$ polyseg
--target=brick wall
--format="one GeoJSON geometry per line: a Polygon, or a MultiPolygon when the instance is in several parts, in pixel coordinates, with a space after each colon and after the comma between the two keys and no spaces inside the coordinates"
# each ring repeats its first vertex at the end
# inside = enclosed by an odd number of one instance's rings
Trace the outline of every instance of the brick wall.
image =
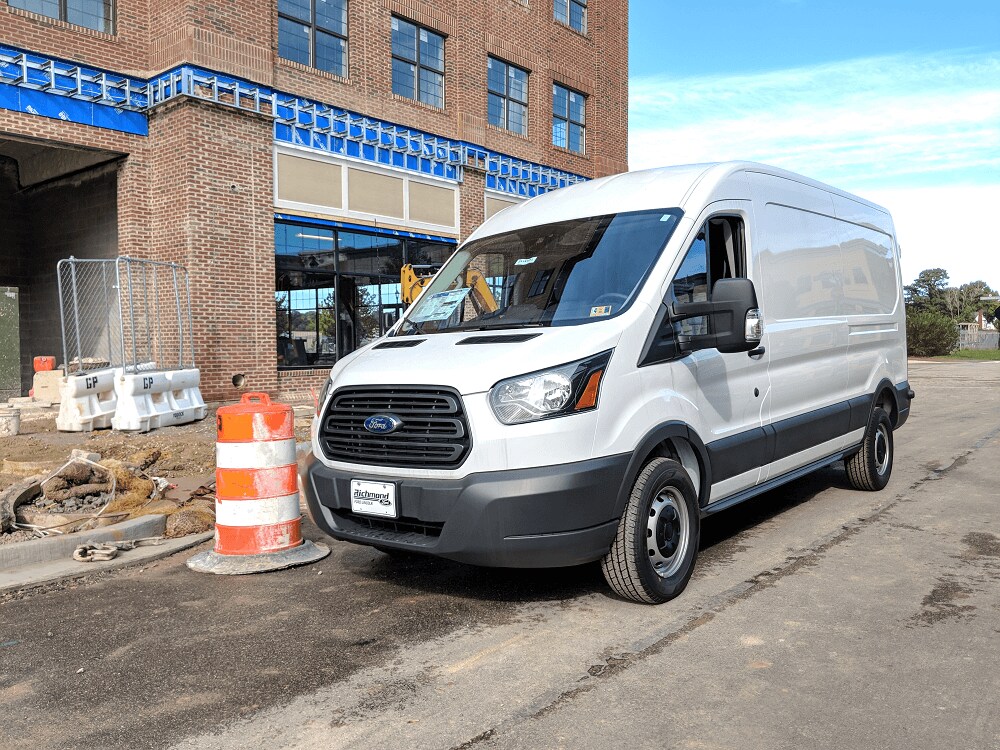
{"type": "Polygon", "coordinates": [[[528,3],[514,0],[354,0],[349,5],[349,77],[344,79],[285,61],[277,55],[277,18],[272,22],[275,87],[440,135],[472,141],[498,151],[592,177],[627,170],[627,0],[592,0],[587,35],[582,35],[554,20],[551,0],[528,3]],[[446,35],[445,108],[438,109],[391,95],[391,18],[394,13],[446,35]],[[529,70],[529,130],[527,138],[487,125],[486,67],[489,54],[529,70]],[[551,93],[553,80],[588,94],[588,150],[584,156],[551,145],[551,93]]]}
{"type": "MultiPolygon", "coordinates": [[[[124,73],[147,76],[186,62],[233,74],[295,94],[443,136],[467,140],[498,151],[592,177],[627,169],[627,0],[590,0],[587,35],[581,35],[553,20],[551,0],[349,0],[349,75],[344,79],[279,59],[277,52],[277,17],[275,0],[216,0],[208,4],[191,0],[118,0],[115,35],[101,34],[14,9],[0,0],[0,42],[124,73]],[[446,105],[440,110],[391,95],[391,18],[393,13],[446,34],[446,105]],[[526,138],[486,124],[486,63],[489,54],[529,70],[529,132],[526,138]],[[587,94],[587,153],[581,156],[551,145],[551,89],[553,80],[587,94]]],[[[248,388],[303,394],[323,383],[322,372],[278,378],[276,371],[274,303],[272,123],[268,119],[183,100],[154,111],[148,139],[0,109],[0,135],[6,133],[109,151],[128,156],[118,164],[115,182],[104,184],[100,200],[109,201],[108,184],[115,185],[117,228],[113,244],[104,224],[105,240],[122,254],[183,263],[191,272],[198,363],[202,368],[205,397],[229,400],[238,395],[230,380],[236,374],[246,374],[248,388]]],[[[483,219],[484,175],[469,168],[461,189],[462,236],[468,235],[483,219]]],[[[69,203],[89,200],[80,185],[62,198],[69,203]]]]}
{"type": "Polygon", "coordinates": [[[186,0],[117,0],[117,24],[114,36],[95,32],[8,7],[7,0],[0,0],[0,41],[123,73],[150,75],[186,62],[245,77],[286,91],[449,137],[466,139],[503,152],[592,177],[627,168],[627,0],[591,0],[586,36],[554,20],[551,0],[349,0],[349,71],[346,79],[282,60],[277,53],[277,16],[275,0],[220,0],[207,4],[186,0]],[[391,17],[394,13],[446,35],[446,103],[443,110],[391,95],[391,17]],[[486,55],[493,55],[529,70],[529,132],[526,138],[486,125],[486,55]],[[588,149],[583,157],[551,145],[551,87],[553,80],[588,94],[588,149]]]}
{"type": "Polygon", "coordinates": [[[157,110],[150,120],[150,141],[159,145],[149,156],[149,220],[152,230],[149,256],[186,265],[191,276],[196,361],[202,371],[203,394],[210,399],[231,399],[239,394],[231,380],[236,373],[246,375],[248,388],[271,391],[277,387],[274,313],[273,178],[270,120],[192,101],[182,101],[157,110]]]}
{"type": "Polygon", "coordinates": [[[116,0],[116,25],[114,34],[108,34],[73,25],[9,6],[7,0],[0,0],[0,41],[14,46],[132,75],[143,75],[148,69],[149,25],[149,8],[159,6],[158,0],[116,0]]]}

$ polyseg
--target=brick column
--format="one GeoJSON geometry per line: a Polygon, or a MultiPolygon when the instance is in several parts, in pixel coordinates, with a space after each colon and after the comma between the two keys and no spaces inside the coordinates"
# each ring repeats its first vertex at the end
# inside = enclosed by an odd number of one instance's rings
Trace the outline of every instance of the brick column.
{"type": "Polygon", "coordinates": [[[133,149],[119,166],[117,180],[118,255],[142,258],[149,258],[152,246],[152,226],[150,222],[150,183],[148,151],[150,143],[145,142],[133,149]]]}
{"type": "Polygon", "coordinates": [[[460,229],[462,241],[484,222],[485,205],[484,207],[485,176],[482,172],[468,168],[464,170],[463,182],[460,187],[461,225],[460,229]]]}
{"type": "Polygon", "coordinates": [[[273,392],[277,386],[275,343],[273,207],[272,120],[261,116],[191,100],[181,100],[154,110],[150,118],[149,169],[151,242],[147,257],[184,264],[190,273],[196,363],[202,371],[202,391],[207,400],[232,400],[240,394],[231,381],[235,374],[245,375],[247,388],[273,392]]]}

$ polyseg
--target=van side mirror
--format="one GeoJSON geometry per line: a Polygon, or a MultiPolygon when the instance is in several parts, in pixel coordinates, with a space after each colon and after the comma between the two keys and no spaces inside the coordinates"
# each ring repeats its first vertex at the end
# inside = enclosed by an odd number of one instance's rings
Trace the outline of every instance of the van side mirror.
{"type": "Polygon", "coordinates": [[[711,302],[675,303],[670,308],[669,320],[671,324],[684,320],[704,316],[710,319],[712,333],[696,335],[677,334],[677,344],[681,351],[686,353],[703,349],[715,348],[724,353],[747,352],[759,346],[763,333],[763,319],[759,309],[753,281],[743,278],[728,278],[718,280],[712,288],[711,302]]]}

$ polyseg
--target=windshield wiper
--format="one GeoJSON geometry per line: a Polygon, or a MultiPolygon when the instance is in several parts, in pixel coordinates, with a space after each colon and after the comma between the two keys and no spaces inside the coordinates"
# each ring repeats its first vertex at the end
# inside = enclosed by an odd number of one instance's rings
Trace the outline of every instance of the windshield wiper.
{"type": "Polygon", "coordinates": [[[513,321],[509,322],[501,322],[495,325],[486,325],[462,327],[462,330],[478,330],[482,331],[489,330],[546,327],[552,326],[550,321],[513,321]]]}

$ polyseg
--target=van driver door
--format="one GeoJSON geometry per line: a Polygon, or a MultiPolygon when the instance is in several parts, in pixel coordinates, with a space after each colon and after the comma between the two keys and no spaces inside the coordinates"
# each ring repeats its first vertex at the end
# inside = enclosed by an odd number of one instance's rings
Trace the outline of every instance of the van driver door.
{"type": "MultiPolygon", "coordinates": [[[[760,481],[762,468],[766,463],[763,407],[769,388],[766,346],[754,352],[722,353],[713,348],[693,352],[674,363],[675,386],[680,392],[694,394],[700,423],[693,426],[708,449],[711,462],[712,485],[710,503],[754,486],[760,481]]],[[[748,248],[750,201],[714,202],[697,223],[678,270],[667,291],[667,300],[682,303],[711,301],[712,286],[721,278],[753,278],[753,266],[748,248]]],[[[712,320],[705,316],[676,322],[675,332],[682,335],[711,334],[712,320]]]]}

